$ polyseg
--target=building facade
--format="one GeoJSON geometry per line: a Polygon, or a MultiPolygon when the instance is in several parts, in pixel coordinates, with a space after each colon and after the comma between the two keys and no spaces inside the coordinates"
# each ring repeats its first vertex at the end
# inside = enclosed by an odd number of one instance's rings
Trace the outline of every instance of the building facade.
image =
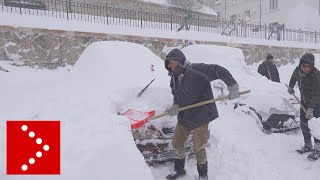
{"type": "Polygon", "coordinates": [[[221,20],[225,20],[229,21],[234,18],[241,20],[249,24],[267,25],[278,24],[284,24],[286,28],[298,29],[311,31],[320,30],[320,0],[256,0],[215,0],[214,8],[218,15],[221,20]]]}

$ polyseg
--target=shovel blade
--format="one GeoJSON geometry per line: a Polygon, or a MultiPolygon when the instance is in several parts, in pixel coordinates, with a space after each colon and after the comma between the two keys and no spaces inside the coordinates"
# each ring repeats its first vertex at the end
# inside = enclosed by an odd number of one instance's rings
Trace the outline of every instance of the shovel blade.
{"type": "Polygon", "coordinates": [[[125,116],[129,118],[130,120],[132,130],[133,129],[137,129],[141,127],[146,123],[149,122],[149,118],[155,115],[155,111],[154,110],[147,112],[143,112],[132,109],[130,109],[120,115],[125,116]]]}

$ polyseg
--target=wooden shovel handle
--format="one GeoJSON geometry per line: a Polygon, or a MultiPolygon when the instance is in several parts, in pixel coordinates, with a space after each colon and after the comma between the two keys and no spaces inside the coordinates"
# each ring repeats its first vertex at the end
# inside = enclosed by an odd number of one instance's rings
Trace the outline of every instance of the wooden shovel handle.
{"type": "MultiPolygon", "coordinates": [[[[292,94],[296,100],[300,105],[304,112],[307,113],[307,109],[303,106],[301,102],[295,94],[294,93],[292,94]]],[[[290,87],[286,84],[285,84],[288,89],[290,87]]]]}
{"type": "MultiPolygon", "coordinates": [[[[230,97],[228,96],[221,96],[221,97],[209,100],[194,104],[177,109],[178,112],[193,108],[208,104],[221,100],[227,99],[230,97]]],[[[170,114],[167,112],[166,112],[150,117],[149,120],[152,120],[165,116],[170,114]]],[[[239,92],[240,95],[246,94],[251,92],[250,90],[246,90],[246,91],[239,92]]]]}

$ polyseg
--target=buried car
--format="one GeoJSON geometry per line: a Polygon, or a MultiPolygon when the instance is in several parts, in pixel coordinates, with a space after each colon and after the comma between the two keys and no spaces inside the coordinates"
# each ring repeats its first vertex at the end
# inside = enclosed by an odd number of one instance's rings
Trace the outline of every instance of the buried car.
{"type": "MultiPolygon", "coordinates": [[[[280,133],[294,130],[300,128],[299,117],[299,106],[293,99],[279,98],[282,103],[279,107],[271,107],[266,110],[266,108],[261,108],[252,104],[244,99],[236,102],[232,101],[223,101],[220,105],[232,106],[235,110],[248,116],[248,119],[253,119],[256,123],[256,127],[260,129],[264,133],[270,134],[273,133],[280,133]]],[[[138,149],[142,154],[146,162],[151,165],[168,161],[172,161],[174,159],[173,152],[173,148],[171,143],[175,127],[175,117],[165,117],[169,119],[161,121],[153,121],[146,124],[142,128],[132,130],[134,140],[138,149]]],[[[225,96],[226,88],[222,81],[217,81],[213,83],[213,90],[217,98],[221,96],[225,96]]],[[[193,157],[194,153],[192,147],[192,134],[189,135],[185,144],[187,158],[193,157]]],[[[210,129],[208,132],[210,138],[210,129]]]]}

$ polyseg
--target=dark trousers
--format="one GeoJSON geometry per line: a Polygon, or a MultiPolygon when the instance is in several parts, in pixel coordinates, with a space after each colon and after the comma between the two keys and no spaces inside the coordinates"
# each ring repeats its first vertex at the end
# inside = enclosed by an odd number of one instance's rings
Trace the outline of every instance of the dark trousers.
{"type": "MultiPolygon", "coordinates": [[[[305,116],[305,112],[304,112],[301,107],[300,112],[300,124],[302,132],[304,139],[305,146],[312,146],[311,135],[310,130],[308,126],[308,121],[305,116]]],[[[317,105],[315,109],[314,110],[313,114],[316,118],[320,117],[320,105],[317,105]]],[[[314,137],[314,141],[317,145],[319,143],[320,145],[320,140],[315,138],[314,137]]]]}

